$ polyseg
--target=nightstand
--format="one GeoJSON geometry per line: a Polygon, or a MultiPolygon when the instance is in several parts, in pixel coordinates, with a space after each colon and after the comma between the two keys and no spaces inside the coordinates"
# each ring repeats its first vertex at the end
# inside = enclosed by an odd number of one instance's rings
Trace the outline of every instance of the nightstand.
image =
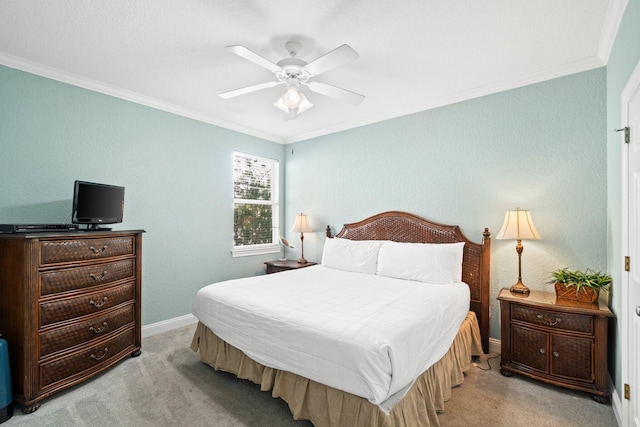
{"type": "Polygon", "coordinates": [[[591,393],[594,400],[604,404],[609,401],[607,374],[607,346],[608,320],[614,315],[602,301],[594,305],[574,302],[556,301],[556,296],[554,292],[531,291],[529,295],[511,293],[508,289],[502,289],[499,294],[501,317],[501,373],[506,376],[517,373],[555,385],[591,393]]]}
{"type": "Polygon", "coordinates": [[[300,263],[295,260],[275,260],[265,262],[266,266],[266,273],[268,274],[308,267],[318,264],[314,262],[300,263]]]}

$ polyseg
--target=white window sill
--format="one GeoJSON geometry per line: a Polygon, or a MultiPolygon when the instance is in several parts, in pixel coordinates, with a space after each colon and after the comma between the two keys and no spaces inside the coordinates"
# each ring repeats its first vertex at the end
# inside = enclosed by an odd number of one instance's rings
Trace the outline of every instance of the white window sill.
{"type": "Polygon", "coordinates": [[[245,246],[237,247],[232,250],[232,257],[240,257],[249,256],[262,255],[276,253],[281,253],[281,248],[277,245],[258,245],[254,246],[245,246]]]}

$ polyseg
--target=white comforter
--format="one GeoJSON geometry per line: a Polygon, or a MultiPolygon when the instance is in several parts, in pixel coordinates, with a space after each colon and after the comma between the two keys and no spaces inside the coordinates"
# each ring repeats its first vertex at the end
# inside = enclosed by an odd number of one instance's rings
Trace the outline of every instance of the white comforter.
{"type": "Polygon", "coordinates": [[[263,365],[297,374],[335,388],[363,397],[387,411],[401,398],[417,377],[446,354],[469,309],[469,288],[463,283],[436,285],[360,273],[346,272],[319,265],[291,271],[215,283],[199,290],[193,305],[193,314],[219,337],[263,365]]]}

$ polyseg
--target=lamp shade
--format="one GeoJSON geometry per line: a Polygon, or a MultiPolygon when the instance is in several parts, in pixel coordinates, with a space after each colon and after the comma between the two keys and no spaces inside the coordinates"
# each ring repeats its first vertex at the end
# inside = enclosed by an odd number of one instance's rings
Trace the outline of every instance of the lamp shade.
{"type": "Polygon", "coordinates": [[[541,238],[532,221],[530,213],[528,210],[521,210],[517,209],[514,211],[507,211],[505,215],[504,222],[501,229],[495,239],[529,240],[537,240],[541,238]]]}
{"type": "Polygon", "coordinates": [[[302,214],[296,215],[295,221],[291,229],[292,232],[298,232],[303,233],[312,231],[311,227],[309,225],[307,215],[300,213],[302,214]]]}
{"type": "Polygon", "coordinates": [[[285,92],[277,101],[274,105],[285,113],[289,113],[291,109],[292,110],[297,109],[298,115],[314,105],[305,97],[306,96],[295,89],[295,97],[292,97],[294,93],[289,91],[285,92]]]}

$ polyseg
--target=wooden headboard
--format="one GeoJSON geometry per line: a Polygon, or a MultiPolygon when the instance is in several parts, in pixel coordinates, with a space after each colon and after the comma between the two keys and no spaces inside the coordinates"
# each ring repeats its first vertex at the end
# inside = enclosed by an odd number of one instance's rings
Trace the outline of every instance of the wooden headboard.
{"type": "MultiPolygon", "coordinates": [[[[491,238],[488,228],[484,228],[482,243],[476,243],[469,240],[461,231],[459,226],[436,223],[413,214],[397,211],[390,211],[375,215],[356,223],[345,224],[336,237],[345,238],[353,240],[387,240],[399,242],[424,243],[448,243],[465,242],[463,257],[462,280],[469,285],[471,297],[470,309],[475,312],[479,323],[484,353],[488,353],[489,341],[490,247],[491,238]]],[[[331,238],[331,227],[327,226],[327,236],[331,238]]]]}

